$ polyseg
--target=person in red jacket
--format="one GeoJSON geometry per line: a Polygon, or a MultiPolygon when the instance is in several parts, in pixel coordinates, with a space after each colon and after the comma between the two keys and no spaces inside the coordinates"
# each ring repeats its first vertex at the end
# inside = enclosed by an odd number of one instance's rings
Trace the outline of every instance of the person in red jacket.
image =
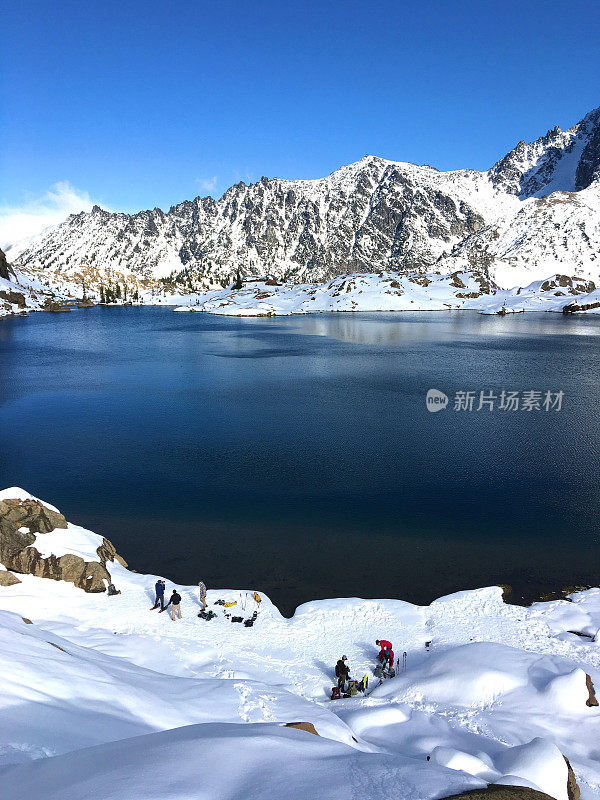
{"type": "Polygon", "coordinates": [[[394,661],[394,655],[392,647],[392,643],[386,640],[376,640],[376,644],[381,648],[377,659],[382,663],[382,666],[390,668],[393,667],[394,661]]]}

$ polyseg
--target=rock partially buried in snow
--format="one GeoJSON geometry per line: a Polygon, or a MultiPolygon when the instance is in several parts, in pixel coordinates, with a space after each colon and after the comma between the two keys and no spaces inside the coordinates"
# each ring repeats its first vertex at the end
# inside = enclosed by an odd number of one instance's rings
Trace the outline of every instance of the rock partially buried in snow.
{"type": "Polygon", "coordinates": [[[551,796],[544,793],[527,787],[491,785],[483,789],[472,790],[445,798],[442,800],[554,800],[551,796]]]}
{"type": "Polygon", "coordinates": [[[592,680],[589,674],[586,674],[586,687],[588,691],[588,698],[586,701],[586,706],[591,707],[597,706],[599,705],[598,701],[596,697],[594,685],[592,680]]]}
{"type": "Polygon", "coordinates": [[[319,735],[313,723],[307,722],[293,722],[291,723],[286,723],[285,727],[289,728],[293,728],[305,731],[314,735],[319,736],[319,735]]]}
{"type": "Polygon", "coordinates": [[[112,577],[106,567],[107,561],[118,561],[122,566],[127,566],[110,541],[90,533],[95,540],[91,546],[88,541],[85,556],[78,552],[69,552],[69,541],[71,537],[75,539],[64,516],[55,508],[47,505],[17,487],[0,492],[0,561],[7,569],[19,573],[69,582],[87,592],[104,592],[112,577]],[[52,534],[64,530],[69,532],[61,536],[59,543],[52,534]]]}
{"type": "Polygon", "coordinates": [[[9,586],[21,583],[21,581],[12,573],[8,571],[4,570],[0,570],[0,586],[8,587],[9,586]]]}
{"type": "Polygon", "coordinates": [[[579,800],[581,793],[575,777],[575,775],[569,760],[564,756],[568,771],[567,792],[569,800],[579,800]]]}

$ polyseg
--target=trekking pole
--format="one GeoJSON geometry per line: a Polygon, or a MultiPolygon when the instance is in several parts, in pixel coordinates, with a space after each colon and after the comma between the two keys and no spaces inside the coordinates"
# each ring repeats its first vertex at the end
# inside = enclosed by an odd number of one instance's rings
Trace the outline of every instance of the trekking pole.
{"type": "Polygon", "coordinates": [[[407,654],[406,650],[403,654],[403,666],[402,671],[404,672],[406,668],[407,658],[407,654]]]}

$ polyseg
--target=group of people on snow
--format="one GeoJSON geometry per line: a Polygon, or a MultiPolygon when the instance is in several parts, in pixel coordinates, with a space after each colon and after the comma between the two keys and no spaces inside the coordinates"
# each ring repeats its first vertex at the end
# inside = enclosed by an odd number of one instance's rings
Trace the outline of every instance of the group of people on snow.
{"type": "MultiPolygon", "coordinates": [[[[360,692],[364,693],[368,685],[368,677],[366,674],[360,682],[351,679],[347,656],[343,655],[338,661],[335,668],[335,673],[337,680],[337,686],[332,689],[331,699],[338,699],[342,697],[350,697],[360,692]]],[[[378,668],[375,672],[376,676],[381,678],[386,677],[391,677],[395,674],[394,669],[394,654],[391,641],[377,639],[375,643],[380,649],[377,659],[379,663],[378,668]]]]}
{"type": "MultiPolygon", "coordinates": [[[[338,661],[335,667],[335,673],[337,680],[337,686],[333,687],[331,699],[338,699],[342,697],[350,697],[360,692],[364,693],[368,685],[368,675],[363,676],[360,682],[352,679],[350,675],[350,669],[347,656],[343,655],[338,661]]],[[[182,598],[178,591],[174,588],[168,602],[165,604],[166,581],[162,579],[158,579],[155,585],[155,603],[151,610],[160,609],[159,614],[171,608],[171,616],[173,621],[177,618],[182,619],[181,606],[182,598]]],[[[375,675],[380,678],[391,677],[395,674],[394,669],[394,653],[391,641],[378,639],[374,642],[379,648],[377,659],[379,663],[375,671],[375,675]]],[[[199,600],[202,607],[201,615],[206,611],[207,605],[206,598],[207,590],[203,581],[198,582],[199,600]]]]}
{"type": "MultiPolygon", "coordinates": [[[[165,596],[166,584],[163,579],[158,579],[155,585],[155,603],[151,610],[155,610],[160,606],[159,614],[171,607],[171,616],[173,621],[177,618],[182,619],[181,606],[182,598],[177,590],[174,588],[167,604],[165,606],[165,596]]],[[[207,605],[206,600],[207,588],[201,580],[198,584],[199,590],[199,599],[204,611],[207,605]]]]}

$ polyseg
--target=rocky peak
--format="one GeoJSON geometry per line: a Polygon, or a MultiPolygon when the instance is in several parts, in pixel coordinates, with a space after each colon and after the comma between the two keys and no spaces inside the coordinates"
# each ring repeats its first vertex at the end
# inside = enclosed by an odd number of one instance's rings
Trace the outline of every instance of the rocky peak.
{"type": "Polygon", "coordinates": [[[578,123],[565,132],[557,125],[532,143],[526,143],[522,140],[506,155],[487,172],[494,186],[508,193],[525,198],[559,190],[572,191],[584,189],[600,175],[600,108],[588,114],[578,123]]]}
{"type": "Polygon", "coordinates": [[[7,280],[11,280],[11,277],[14,277],[10,266],[7,261],[6,256],[2,250],[0,250],[0,278],[7,280]]]}
{"type": "Polygon", "coordinates": [[[586,116],[582,122],[581,126],[587,137],[587,141],[580,158],[577,168],[575,186],[576,190],[584,189],[600,178],[600,107],[586,116]]]}

